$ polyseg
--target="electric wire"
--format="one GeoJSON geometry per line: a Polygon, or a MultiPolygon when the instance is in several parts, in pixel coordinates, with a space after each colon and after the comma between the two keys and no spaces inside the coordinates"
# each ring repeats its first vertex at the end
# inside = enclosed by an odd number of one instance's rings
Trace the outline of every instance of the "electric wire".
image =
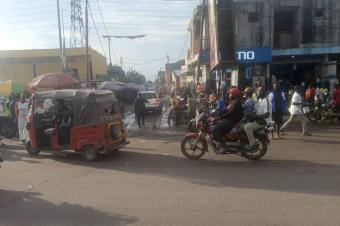
{"type": "Polygon", "coordinates": [[[105,56],[105,57],[107,56],[106,53],[105,49],[104,49],[102,41],[97,28],[96,25],[96,24],[93,17],[90,4],[88,4],[88,7],[91,18],[95,29],[96,33],[98,37],[99,42],[105,56]]]}
{"type": "MultiPolygon", "coordinates": [[[[100,14],[102,21],[102,22],[104,26],[105,31],[107,36],[109,36],[109,35],[104,19],[103,15],[99,1],[100,0],[96,0],[100,14]]],[[[113,43],[110,43],[109,48],[111,48],[110,50],[113,54],[114,57],[116,61],[116,63],[118,63],[118,59],[115,53],[115,49],[113,45],[111,44],[113,43]]]]}

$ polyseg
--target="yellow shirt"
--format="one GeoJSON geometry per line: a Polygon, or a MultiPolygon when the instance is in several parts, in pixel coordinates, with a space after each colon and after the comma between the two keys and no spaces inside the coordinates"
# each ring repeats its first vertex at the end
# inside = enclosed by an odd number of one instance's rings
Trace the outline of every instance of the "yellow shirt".
{"type": "Polygon", "coordinates": [[[178,104],[177,98],[175,97],[174,97],[170,99],[171,107],[172,108],[176,108],[178,104]]]}

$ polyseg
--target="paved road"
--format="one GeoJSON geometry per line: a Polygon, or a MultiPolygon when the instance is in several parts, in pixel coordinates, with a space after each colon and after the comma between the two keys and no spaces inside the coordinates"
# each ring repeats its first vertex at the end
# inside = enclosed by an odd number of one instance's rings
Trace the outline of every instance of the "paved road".
{"type": "Polygon", "coordinates": [[[0,226],[81,225],[199,225],[288,225],[309,226],[340,225],[340,126],[323,126],[313,127],[313,137],[303,137],[295,132],[289,132],[287,139],[273,141],[268,154],[262,161],[252,162],[236,156],[217,156],[209,152],[202,160],[192,161],[185,159],[180,153],[177,133],[165,134],[143,130],[139,132],[140,137],[130,138],[131,144],[118,153],[101,157],[100,161],[93,163],[83,163],[78,155],[59,156],[47,154],[36,157],[30,157],[23,151],[22,147],[13,143],[2,150],[6,161],[0,171],[0,226]]]}

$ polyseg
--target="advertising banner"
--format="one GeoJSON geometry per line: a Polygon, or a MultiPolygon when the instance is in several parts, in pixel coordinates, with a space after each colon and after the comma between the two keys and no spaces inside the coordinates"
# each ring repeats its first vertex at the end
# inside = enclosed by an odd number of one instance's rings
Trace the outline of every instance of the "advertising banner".
{"type": "Polygon", "coordinates": [[[209,48],[210,52],[209,54],[210,68],[214,68],[219,64],[218,53],[217,25],[216,19],[217,21],[216,6],[216,0],[209,0],[208,3],[208,9],[209,37],[209,48]]]}
{"type": "Polygon", "coordinates": [[[263,63],[267,63],[272,62],[272,48],[270,47],[260,47],[258,48],[246,48],[238,49],[236,53],[236,57],[238,65],[239,64],[248,64],[263,63]]]}

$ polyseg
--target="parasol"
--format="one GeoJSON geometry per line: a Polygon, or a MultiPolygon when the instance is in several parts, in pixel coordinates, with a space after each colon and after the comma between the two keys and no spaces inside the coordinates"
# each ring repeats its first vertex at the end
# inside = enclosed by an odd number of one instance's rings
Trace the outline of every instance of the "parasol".
{"type": "Polygon", "coordinates": [[[48,73],[50,74],[41,75],[35,78],[30,82],[26,86],[32,89],[62,89],[73,88],[77,88],[79,84],[79,82],[71,76],[59,73],[48,73]]]}

